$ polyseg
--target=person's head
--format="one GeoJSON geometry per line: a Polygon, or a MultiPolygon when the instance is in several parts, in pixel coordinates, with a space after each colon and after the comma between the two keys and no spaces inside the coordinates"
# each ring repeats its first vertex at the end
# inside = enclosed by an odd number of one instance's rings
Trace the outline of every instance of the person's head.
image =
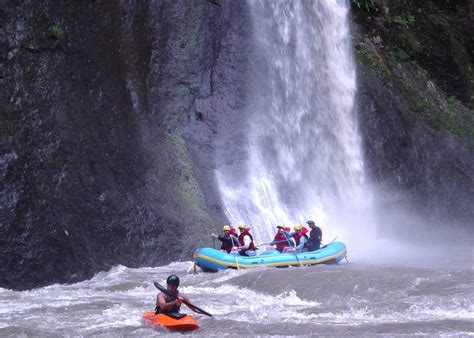
{"type": "Polygon", "coordinates": [[[285,229],[286,228],[282,225],[278,225],[277,227],[277,231],[280,233],[282,233],[285,229]]]}
{"type": "Polygon", "coordinates": [[[230,232],[231,228],[229,225],[224,225],[223,228],[224,233],[227,234],[230,232]]]}
{"type": "Polygon", "coordinates": [[[304,235],[305,234],[308,232],[308,229],[305,227],[302,227],[301,231],[304,235]]]}
{"type": "Polygon", "coordinates": [[[302,226],[300,225],[295,225],[294,228],[295,232],[300,232],[302,230],[302,226]]]}
{"type": "Polygon", "coordinates": [[[242,232],[247,228],[246,224],[242,223],[238,225],[238,228],[240,232],[242,232]]]}
{"type": "Polygon", "coordinates": [[[284,231],[289,232],[290,232],[291,228],[290,227],[286,227],[285,226],[284,231]]]}
{"type": "Polygon", "coordinates": [[[316,226],[314,221],[310,220],[306,222],[310,228],[314,228],[316,226]]]}
{"type": "Polygon", "coordinates": [[[166,281],[167,285],[167,288],[170,293],[174,293],[177,289],[180,283],[180,280],[178,276],[174,275],[169,275],[166,281]]]}

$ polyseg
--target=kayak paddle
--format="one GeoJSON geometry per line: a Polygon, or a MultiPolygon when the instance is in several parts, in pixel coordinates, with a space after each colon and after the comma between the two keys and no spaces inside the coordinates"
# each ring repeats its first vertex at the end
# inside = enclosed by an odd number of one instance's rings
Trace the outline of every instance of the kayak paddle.
{"type": "MultiPolygon", "coordinates": [[[[187,301],[183,300],[183,303],[187,305],[191,310],[197,313],[209,316],[209,317],[213,317],[212,314],[209,313],[194,305],[187,301]]],[[[154,282],[155,287],[162,292],[170,297],[174,299],[178,299],[179,298],[175,296],[168,292],[168,290],[157,282],[154,282]]]]}

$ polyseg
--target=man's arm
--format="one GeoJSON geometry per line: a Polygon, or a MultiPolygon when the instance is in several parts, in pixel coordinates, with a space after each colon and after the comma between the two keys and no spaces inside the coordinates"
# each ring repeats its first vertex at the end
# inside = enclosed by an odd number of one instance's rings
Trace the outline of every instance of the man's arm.
{"type": "Polygon", "coordinates": [[[160,293],[157,297],[156,306],[159,306],[161,310],[163,310],[165,311],[170,309],[175,305],[179,306],[181,304],[184,297],[183,298],[181,294],[178,298],[178,299],[172,301],[168,303],[166,301],[165,295],[162,293],[160,293]]]}
{"type": "Polygon", "coordinates": [[[318,232],[316,231],[312,231],[312,237],[310,232],[310,236],[308,240],[307,241],[308,244],[313,244],[317,242],[318,240],[318,232]]]}
{"type": "Polygon", "coordinates": [[[302,249],[307,241],[307,240],[303,235],[300,239],[300,242],[299,245],[295,248],[302,249]]]}
{"type": "Polygon", "coordinates": [[[225,237],[220,235],[219,237],[218,235],[218,240],[219,240],[225,243],[232,243],[232,239],[230,238],[225,237]]]}

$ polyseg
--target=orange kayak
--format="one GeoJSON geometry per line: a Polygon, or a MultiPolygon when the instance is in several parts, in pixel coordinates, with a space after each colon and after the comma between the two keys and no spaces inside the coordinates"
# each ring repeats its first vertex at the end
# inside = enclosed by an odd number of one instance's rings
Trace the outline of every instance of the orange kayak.
{"type": "Polygon", "coordinates": [[[193,330],[199,328],[197,321],[190,315],[186,315],[180,319],[176,319],[165,314],[161,314],[155,315],[154,311],[144,312],[143,319],[146,321],[154,325],[159,325],[164,327],[170,330],[193,330]]]}

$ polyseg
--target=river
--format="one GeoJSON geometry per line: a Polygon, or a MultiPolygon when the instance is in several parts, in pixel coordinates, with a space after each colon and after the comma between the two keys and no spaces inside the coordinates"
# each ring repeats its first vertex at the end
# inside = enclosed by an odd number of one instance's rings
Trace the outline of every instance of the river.
{"type": "Polygon", "coordinates": [[[164,282],[170,273],[181,276],[181,291],[189,296],[193,303],[213,314],[214,318],[196,315],[201,327],[190,334],[201,336],[292,336],[325,335],[331,336],[404,335],[455,336],[474,335],[474,255],[472,245],[461,249],[455,242],[448,245],[442,241],[431,250],[426,247],[425,234],[410,250],[375,238],[374,232],[385,235],[372,216],[372,193],[366,178],[354,105],[356,90],[355,73],[348,21],[349,1],[279,2],[250,1],[254,22],[256,54],[254,81],[250,84],[249,115],[248,157],[240,169],[220,167],[216,174],[229,220],[234,224],[241,220],[254,226],[254,233],[261,238],[272,238],[277,222],[292,225],[314,218],[328,237],[339,236],[348,246],[350,262],[339,265],[249,270],[230,270],[217,273],[187,273],[192,262],[175,262],[167,266],[133,269],[121,266],[99,273],[89,280],[70,285],[54,285],[27,291],[0,290],[0,336],[141,336],[182,335],[146,325],[142,320],[143,313],[154,308],[156,293],[153,281],[164,282]],[[359,255],[353,253],[371,249],[359,255]]]}
{"type": "MultiPolygon", "coordinates": [[[[324,335],[334,336],[349,335],[363,336],[372,335],[442,335],[453,336],[474,335],[474,277],[472,248],[462,251],[452,252],[454,256],[467,255],[454,264],[448,260],[419,260],[416,265],[407,261],[398,263],[391,261],[373,263],[352,261],[340,265],[285,268],[268,268],[253,270],[228,270],[215,273],[186,273],[192,262],[177,262],[161,267],[133,269],[121,266],[99,273],[89,280],[71,285],[54,285],[27,291],[15,291],[0,289],[0,336],[141,336],[182,335],[157,327],[151,327],[142,321],[142,313],[153,308],[157,291],[153,285],[153,280],[163,284],[170,273],[181,276],[181,291],[189,296],[193,303],[213,314],[214,318],[195,314],[201,327],[189,334],[200,336],[279,336],[324,335]]],[[[182,312],[192,312],[183,305],[182,312]]]]}

